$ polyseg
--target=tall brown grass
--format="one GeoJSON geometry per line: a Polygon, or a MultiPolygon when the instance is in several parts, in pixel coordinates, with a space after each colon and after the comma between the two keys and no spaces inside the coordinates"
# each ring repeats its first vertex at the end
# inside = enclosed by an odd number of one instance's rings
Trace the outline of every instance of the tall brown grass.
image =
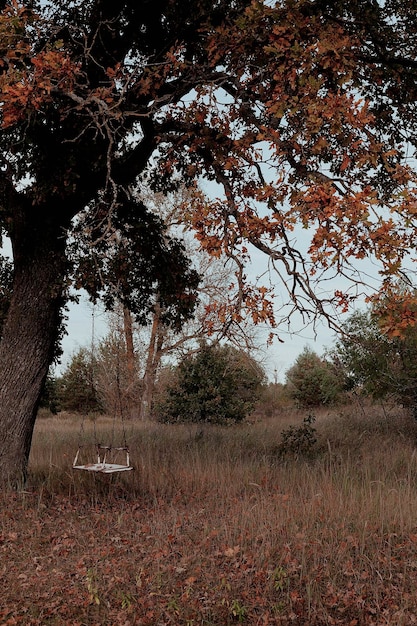
{"type": "MultiPolygon", "coordinates": [[[[167,425],[126,421],[124,429],[109,418],[85,419],[80,433],[80,418],[70,415],[37,420],[30,463],[31,476],[28,491],[33,493],[38,507],[48,507],[50,500],[65,499],[73,512],[78,507],[99,507],[105,523],[117,528],[117,535],[138,548],[138,523],[146,526],[143,542],[144,547],[152,536],[152,553],[165,555],[152,560],[154,591],[172,599],[171,614],[165,604],[158,620],[140,623],[217,624],[239,622],[258,624],[411,624],[417,614],[417,461],[416,446],[417,426],[403,410],[353,406],[317,414],[315,423],[317,443],[306,455],[281,454],[281,431],[301,423],[306,414],[289,410],[272,418],[228,428],[202,425],[167,425]],[[72,471],[71,466],[80,439],[120,445],[126,437],[136,471],[122,475],[104,476],[72,471]],[[182,594],[178,600],[165,573],[169,562],[176,577],[183,571],[196,589],[193,603],[182,594]],[[197,599],[211,594],[217,598],[215,607],[197,599]]],[[[138,598],[139,563],[129,560],[130,583],[125,582],[131,597],[136,599],[138,615],[142,615],[138,598]]],[[[101,602],[101,623],[111,620],[101,602]]]]}

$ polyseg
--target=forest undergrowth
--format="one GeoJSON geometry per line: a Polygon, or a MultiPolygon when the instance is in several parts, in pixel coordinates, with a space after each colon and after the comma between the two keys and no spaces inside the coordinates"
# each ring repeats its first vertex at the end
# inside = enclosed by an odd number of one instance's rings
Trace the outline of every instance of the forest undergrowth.
{"type": "Polygon", "coordinates": [[[125,422],[125,434],[109,418],[85,419],[81,435],[89,442],[97,438],[117,446],[127,436],[135,471],[105,476],[72,470],[72,463],[80,438],[80,418],[69,415],[38,419],[30,462],[30,478],[25,492],[0,494],[0,624],[40,625],[69,623],[73,626],[136,625],[223,626],[228,624],[317,626],[332,625],[408,626],[417,622],[417,425],[401,408],[345,407],[308,416],[307,412],[285,411],[281,415],[231,427],[125,422]]]}

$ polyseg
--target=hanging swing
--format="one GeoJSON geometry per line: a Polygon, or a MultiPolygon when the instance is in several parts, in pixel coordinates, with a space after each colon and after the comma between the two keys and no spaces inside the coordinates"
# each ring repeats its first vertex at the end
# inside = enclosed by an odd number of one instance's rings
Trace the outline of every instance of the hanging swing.
{"type": "Polygon", "coordinates": [[[127,446],[118,447],[114,447],[110,445],[103,445],[98,443],[95,445],[96,451],[96,458],[95,462],[87,463],[81,463],[79,459],[83,449],[87,447],[82,445],[79,446],[73,462],[73,469],[80,470],[84,470],[90,472],[96,472],[108,474],[133,470],[134,469],[130,462],[129,450],[127,446]]]}
{"type": "MultiPolygon", "coordinates": [[[[130,454],[126,439],[123,416],[122,414],[123,436],[123,445],[115,446],[111,443],[107,445],[98,442],[96,431],[96,422],[94,419],[94,444],[84,444],[85,437],[84,430],[84,422],[85,418],[82,419],[78,448],[72,465],[73,469],[107,474],[121,472],[129,471],[134,469],[130,461],[130,454]]],[[[111,442],[115,440],[115,418],[113,418],[113,422],[111,442]]]]}
{"type": "MultiPolygon", "coordinates": [[[[126,439],[121,398],[119,397],[120,411],[122,420],[123,434],[123,445],[119,446],[114,446],[111,442],[108,446],[98,442],[96,432],[96,422],[94,419],[94,445],[90,444],[83,444],[82,440],[84,433],[84,417],[81,424],[79,443],[78,448],[72,465],[72,469],[90,472],[109,474],[130,471],[134,469],[130,462],[130,454],[126,439]],[[91,450],[96,451],[91,454],[91,450]]],[[[94,353],[94,310],[93,308],[92,319],[92,356],[94,353]]],[[[112,436],[110,441],[114,440],[116,418],[113,416],[112,436]]],[[[120,397],[119,373],[117,371],[117,385],[120,397]]]]}

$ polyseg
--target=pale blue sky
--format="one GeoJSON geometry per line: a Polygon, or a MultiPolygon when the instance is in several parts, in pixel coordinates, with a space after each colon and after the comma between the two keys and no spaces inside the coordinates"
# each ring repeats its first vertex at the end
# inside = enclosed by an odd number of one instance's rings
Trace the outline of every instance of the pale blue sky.
{"type": "MultiPolygon", "coordinates": [[[[267,337],[270,329],[259,329],[259,357],[262,361],[270,380],[274,381],[275,369],[279,380],[283,383],[285,371],[290,367],[306,345],[320,354],[334,343],[335,335],[334,331],[330,329],[324,321],[317,321],[315,329],[311,326],[303,328],[299,319],[294,315],[291,328],[283,325],[278,332],[285,343],[276,342],[271,346],[267,347],[267,337]]],[[[108,322],[107,315],[99,304],[94,308],[86,296],[81,296],[79,304],[70,304],[69,309],[67,328],[68,333],[63,340],[63,346],[64,352],[61,366],[57,369],[60,371],[65,367],[72,355],[82,346],[91,347],[93,335],[96,342],[108,332],[108,322]]]]}

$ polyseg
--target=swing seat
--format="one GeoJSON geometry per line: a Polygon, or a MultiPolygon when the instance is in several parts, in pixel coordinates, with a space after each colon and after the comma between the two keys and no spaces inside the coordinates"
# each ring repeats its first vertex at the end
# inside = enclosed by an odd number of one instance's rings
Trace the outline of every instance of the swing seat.
{"type": "Polygon", "coordinates": [[[73,462],[73,469],[106,474],[119,472],[130,471],[134,469],[130,463],[129,450],[127,447],[115,447],[98,444],[96,447],[96,462],[90,463],[79,463],[79,457],[83,446],[79,446],[73,462]],[[124,453],[125,463],[115,462],[122,453],[124,453]]]}

